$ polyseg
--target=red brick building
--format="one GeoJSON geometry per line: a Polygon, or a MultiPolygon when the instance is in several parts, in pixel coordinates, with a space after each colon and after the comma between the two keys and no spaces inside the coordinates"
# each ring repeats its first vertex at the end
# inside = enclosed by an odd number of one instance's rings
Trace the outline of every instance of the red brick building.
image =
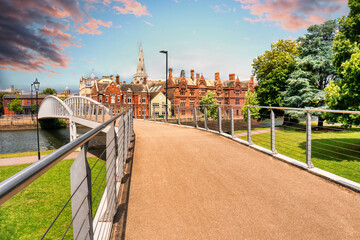
{"type": "MultiPolygon", "coordinates": [[[[180,105],[180,116],[192,116],[192,106],[198,106],[202,97],[205,97],[208,91],[212,91],[219,105],[243,105],[245,102],[245,98],[247,90],[254,91],[256,84],[254,81],[254,77],[252,77],[247,81],[240,81],[239,78],[236,78],[234,73],[229,74],[229,79],[224,81],[220,81],[220,75],[217,71],[215,74],[215,79],[205,79],[203,75],[197,74],[195,76],[193,68],[190,72],[190,78],[185,78],[185,73],[183,70],[180,77],[172,77],[172,68],[169,68],[168,96],[173,105],[172,108],[172,115],[177,117],[178,111],[177,109],[180,105]]],[[[241,111],[238,109],[234,110],[234,117],[241,117],[241,111]]],[[[222,112],[222,114],[227,114],[227,112],[222,112]]]]}
{"type": "MultiPolygon", "coordinates": [[[[24,112],[23,114],[31,114],[31,105],[35,104],[36,102],[36,96],[34,93],[31,98],[31,95],[4,95],[3,97],[3,101],[4,115],[12,115],[16,114],[12,111],[9,111],[8,109],[10,102],[18,97],[21,102],[24,112]]],[[[47,95],[38,95],[38,103],[40,106],[43,100],[47,95]]]]}
{"type": "Polygon", "coordinates": [[[148,117],[150,113],[149,110],[150,95],[148,90],[147,85],[143,84],[125,83],[120,83],[112,81],[111,83],[105,83],[95,82],[91,94],[91,98],[103,104],[107,107],[114,109],[116,113],[120,113],[121,109],[125,107],[129,107],[133,108],[134,112],[134,116],[139,118],[148,117]]]}

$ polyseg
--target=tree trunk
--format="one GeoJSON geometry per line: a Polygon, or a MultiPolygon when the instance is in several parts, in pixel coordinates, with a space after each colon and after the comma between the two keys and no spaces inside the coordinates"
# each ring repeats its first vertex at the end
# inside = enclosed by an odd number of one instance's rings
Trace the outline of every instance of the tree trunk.
{"type": "Polygon", "coordinates": [[[323,127],[323,124],[325,119],[320,116],[318,118],[318,127],[323,127]]]}

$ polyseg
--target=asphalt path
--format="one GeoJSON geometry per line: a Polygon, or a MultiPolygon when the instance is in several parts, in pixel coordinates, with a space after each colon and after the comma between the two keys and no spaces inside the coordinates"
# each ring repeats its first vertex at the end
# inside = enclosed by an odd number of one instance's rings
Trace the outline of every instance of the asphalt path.
{"type": "Polygon", "coordinates": [[[226,138],[212,133],[189,128],[160,124],[135,119],[134,124],[136,139],[125,238],[130,239],[360,239],[360,194],[356,193],[257,151],[226,138]]]}

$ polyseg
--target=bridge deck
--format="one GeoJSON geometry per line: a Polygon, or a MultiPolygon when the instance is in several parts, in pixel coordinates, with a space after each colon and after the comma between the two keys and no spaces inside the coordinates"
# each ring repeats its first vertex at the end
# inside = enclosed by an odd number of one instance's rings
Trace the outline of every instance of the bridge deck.
{"type": "Polygon", "coordinates": [[[126,229],[126,239],[325,239],[360,239],[360,195],[261,153],[218,135],[193,129],[154,123],[139,120],[134,122],[136,141],[126,229]]]}

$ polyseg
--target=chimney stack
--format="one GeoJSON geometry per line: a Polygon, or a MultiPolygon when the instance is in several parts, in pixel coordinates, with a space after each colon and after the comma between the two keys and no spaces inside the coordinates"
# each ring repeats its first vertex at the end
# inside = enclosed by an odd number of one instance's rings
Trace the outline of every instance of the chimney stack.
{"type": "Polygon", "coordinates": [[[219,72],[216,72],[215,75],[215,80],[218,81],[220,80],[220,76],[219,72]]]}
{"type": "Polygon", "coordinates": [[[118,74],[116,76],[116,84],[119,85],[120,83],[120,78],[118,74]]]}
{"type": "Polygon", "coordinates": [[[191,79],[194,80],[194,69],[192,69],[190,70],[191,74],[191,79]]]}
{"type": "Polygon", "coordinates": [[[235,80],[235,73],[230,73],[229,76],[229,80],[235,80]]]}
{"type": "Polygon", "coordinates": [[[196,75],[196,79],[199,80],[200,78],[200,74],[198,72],[196,75]]]}
{"type": "Polygon", "coordinates": [[[169,77],[167,78],[172,79],[172,68],[169,68],[169,77]]]}

